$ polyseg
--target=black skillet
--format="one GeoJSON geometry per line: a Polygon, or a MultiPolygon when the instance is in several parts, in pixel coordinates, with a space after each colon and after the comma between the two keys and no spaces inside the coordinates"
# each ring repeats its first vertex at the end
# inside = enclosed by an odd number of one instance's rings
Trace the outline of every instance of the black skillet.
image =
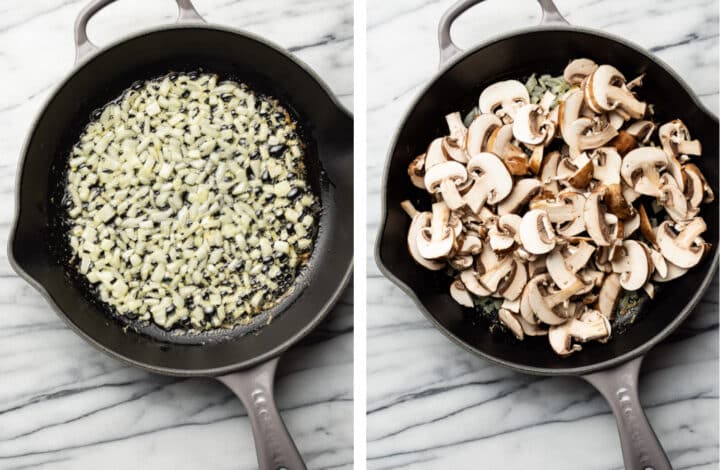
{"type": "Polygon", "coordinates": [[[228,386],[245,404],[254,433],[259,467],[266,470],[306,468],[277,411],[273,396],[273,379],[279,356],[318,325],[338,299],[352,272],[353,222],[352,118],[318,77],[308,67],[282,49],[248,33],[206,24],[188,0],[176,0],[180,14],[175,24],[138,33],[99,50],[87,39],[86,26],[92,15],[114,0],[94,0],[81,12],[75,24],[76,66],[50,97],[33,126],[23,151],[17,177],[16,218],[9,242],[9,260],[16,271],[47,298],[48,302],[75,332],[102,351],[126,363],[155,373],[179,376],[213,376],[228,386]],[[233,77],[274,96],[290,107],[300,122],[308,145],[307,167],[311,183],[321,199],[320,227],[309,264],[294,284],[294,292],[275,309],[260,316],[247,329],[181,338],[141,325],[125,324],[108,314],[83,285],[67,275],[66,265],[56,249],[61,234],[52,228],[56,206],[50,197],[58,192],[59,175],[69,151],[93,112],[139,80],[158,76],[170,72],[201,69],[233,77]]]}
{"type": "Polygon", "coordinates": [[[642,359],[649,350],[665,338],[687,318],[712,280],[718,262],[718,201],[703,207],[703,215],[709,228],[703,237],[714,245],[708,257],[684,276],[660,291],[639,322],[606,344],[588,344],[578,353],[568,358],[558,358],[543,340],[518,342],[508,337],[489,334],[486,326],[471,324],[469,312],[454,302],[448,294],[449,281],[444,274],[427,271],[416,265],[405,249],[409,219],[400,206],[401,200],[426,200],[409,182],[406,170],[410,161],[423,151],[432,137],[446,134],[444,115],[453,111],[469,112],[484,87],[498,80],[526,77],[533,72],[558,74],[572,58],[586,57],[614,65],[631,77],[647,72],[641,92],[644,100],[657,105],[658,120],[681,118],[703,145],[703,156],[694,160],[718,194],[718,121],[696,98],[685,83],[665,64],[638,46],[601,32],[570,26],[550,0],[539,0],[543,13],[541,25],[495,38],[463,53],[450,39],[450,26],[461,13],[483,0],[461,0],[452,6],[439,23],[439,38],[441,71],[419,95],[400,126],[390,150],[385,172],[382,222],[376,247],[376,260],[381,271],[413,299],[420,310],[442,332],[457,344],[491,362],[527,374],[580,376],[598,389],[608,401],[617,421],[625,464],[628,470],[664,470],[672,467],[645,416],[638,398],[638,376],[642,359]]]}

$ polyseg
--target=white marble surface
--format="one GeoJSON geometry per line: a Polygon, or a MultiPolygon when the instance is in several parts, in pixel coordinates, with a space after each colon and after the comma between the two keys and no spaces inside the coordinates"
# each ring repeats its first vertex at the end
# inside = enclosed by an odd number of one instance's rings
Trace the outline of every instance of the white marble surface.
{"type": "MultiPolygon", "coordinates": [[[[437,65],[436,30],[439,18],[453,0],[368,1],[368,275],[368,468],[457,469],[545,469],[562,470],[623,468],[619,443],[608,406],[598,394],[580,380],[522,376],[482,361],[452,344],[425,320],[406,296],[380,274],[371,257],[379,223],[379,193],[386,154],[393,132],[422,85],[434,75],[437,65]]],[[[718,469],[718,290],[716,281],[698,309],[673,337],[650,353],[644,364],[640,396],[650,418],[676,469],[718,469]]],[[[667,1],[641,0],[558,0],[559,8],[572,23],[616,33],[652,50],[679,72],[713,112],[718,112],[718,6],[716,0],[667,1]]],[[[540,10],[532,0],[490,0],[461,18],[453,31],[459,45],[471,45],[496,34],[537,23],[540,10]]]]}
{"type": "MultiPolygon", "coordinates": [[[[248,419],[238,400],[221,385],[209,380],[172,379],[152,375],[124,366],[96,351],[65,327],[37,293],[11,271],[5,251],[13,210],[14,173],[20,149],[31,122],[50,90],[70,71],[73,62],[72,23],[86,0],[1,0],[0,5],[0,171],[0,323],[0,469],[40,468],[55,469],[257,469],[248,419]]],[[[318,330],[281,361],[276,388],[280,409],[310,468],[352,468],[352,290],[348,289],[338,307],[318,330]]],[[[317,0],[306,2],[287,0],[196,0],[196,6],[208,21],[252,31],[290,49],[319,73],[347,107],[352,104],[352,0],[317,0]]],[[[171,21],[176,16],[173,1],[120,0],[99,14],[90,24],[90,36],[101,45],[136,29],[171,21]]]]}

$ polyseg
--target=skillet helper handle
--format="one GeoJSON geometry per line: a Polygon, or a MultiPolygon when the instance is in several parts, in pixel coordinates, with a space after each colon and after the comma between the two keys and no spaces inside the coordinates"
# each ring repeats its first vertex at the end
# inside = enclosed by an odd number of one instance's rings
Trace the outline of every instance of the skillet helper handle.
{"type": "MultiPolygon", "coordinates": [[[[75,22],[74,29],[75,46],[76,50],[75,65],[92,53],[99,49],[95,44],[90,41],[87,35],[87,26],[90,19],[102,9],[117,0],[91,0],[80,12],[75,22]]],[[[205,23],[204,19],[197,11],[190,0],[175,0],[178,8],[178,16],[175,23],[190,22],[196,22],[205,23]]]]}
{"type": "Polygon", "coordinates": [[[233,391],[242,402],[248,414],[253,431],[259,470],[304,470],[306,467],[299,452],[287,430],[277,409],[273,394],[273,386],[275,373],[279,358],[275,358],[267,362],[250,369],[218,377],[216,378],[233,391]]]}
{"type": "Polygon", "coordinates": [[[672,470],[671,464],[657,437],[650,425],[643,411],[638,395],[638,381],[640,368],[643,357],[642,356],[616,368],[583,376],[582,378],[598,389],[608,402],[616,418],[621,443],[623,458],[626,470],[672,470]]]}
{"type": "MultiPolygon", "coordinates": [[[[454,21],[468,9],[486,0],[459,0],[449,8],[441,18],[438,29],[438,39],[440,54],[440,68],[453,57],[463,51],[452,41],[451,34],[451,28],[454,21]]],[[[553,0],[537,0],[542,10],[541,25],[556,24],[569,24],[567,20],[561,15],[553,0]]]]}

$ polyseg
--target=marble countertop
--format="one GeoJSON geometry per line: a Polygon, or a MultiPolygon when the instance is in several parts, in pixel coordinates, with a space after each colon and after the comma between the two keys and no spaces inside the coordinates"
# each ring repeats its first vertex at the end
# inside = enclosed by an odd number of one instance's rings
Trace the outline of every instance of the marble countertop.
{"type": "MultiPolygon", "coordinates": [[[[131,469],[257,469],[249,421],[239,401],[224,386],[210,380],[160,377],[131,368],[104,356],[71,332],[34,290],[11,271],[4,247],[0,252],[0,468],[88,469],[93,468],[131,469]]],[[[85,0],[5,0],[0,5],[0,117],[0,246],[5,247],[13,214],[14,179],[21,146],[32,121],[50,91],[71,69],[74,57],[72,25],[85,0]]],[[[352,468],[353,444],[352,289],[348,290],[328,320],[281,360],[276,386],[277,400],[289,429],[311,469],[352,468]]],[[[352,106],[353,49],[352,0],[274,1],[271,8],[262,0],[195,0],[196,7],[208,21],[254,32],[292,51],[321,75],[346,106],[352,106]]],[[[89,37],[103,45],[132,31],[173,21],[176,11],[172,1],[121,0],[101,12],[90,24],[89,37]]]]}
{"type": "MultiPolygon", "coordinates": [[[[457,469],[481,468],[500,469],[606,470],[623,468],[615,423],[606,403],[591,387],[578,379],[527,377],[490,364],[453,345],[423,317],[401,291],[380,275],[372,257],[378,226],[383,166],[392,135],[415,96],[436,72],[438,60],[436,33],[439,18],[454,0],[368,0],[368,259],[367,310],[368,468],[457,469]]],[[[717,278],[696,311],[673,336],[651,352],[645,361],[641,379],[641,398],[647,414],[676,469],[717,469],[718,465],[718,294],[717,278]]],[[[656,53],[679,73],[712,111],[718,113],[718,16],[716,0],[667,1],[639,0],[558,0],[559,9],[571,23],[619,34],[656,53]]],[[[537,24],[540,8],[531,0],[502,1],[491,0],[460,18],[452,32],[458,44],[468,46],[511,29],[537,24]]]]}

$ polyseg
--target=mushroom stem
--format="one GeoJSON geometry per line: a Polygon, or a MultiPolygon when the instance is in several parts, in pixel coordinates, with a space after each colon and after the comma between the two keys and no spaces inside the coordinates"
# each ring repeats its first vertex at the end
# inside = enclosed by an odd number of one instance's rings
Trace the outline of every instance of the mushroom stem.
{"type": "Polygon", "coordinates": [[[683,229],[678,235],[675,240],[677,245],[682,248],[689,248],[699,236],[707,230],[707,226],[703,218],[696,217],[686,226],[683,229]]]}
{"type": "Polygon", "coordinates": [[[400,203],[402,209],[412,218],[414,218],[418,213],[417,209],[414,206],[411,201],[407,200],[405,200],[400,203]]]}

